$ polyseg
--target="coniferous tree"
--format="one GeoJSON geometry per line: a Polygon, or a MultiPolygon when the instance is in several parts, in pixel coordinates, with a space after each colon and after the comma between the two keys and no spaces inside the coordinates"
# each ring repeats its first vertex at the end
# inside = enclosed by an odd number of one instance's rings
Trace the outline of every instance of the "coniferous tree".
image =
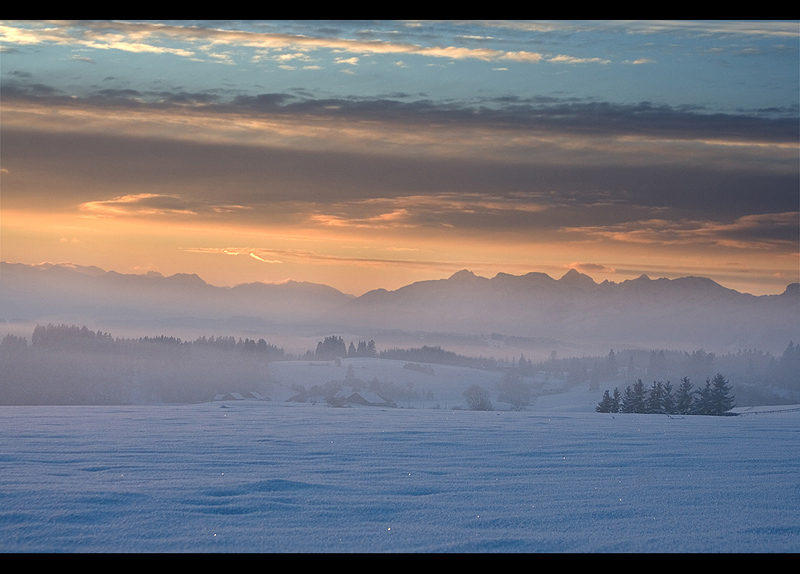
{"type": "Polygon", "coordinates": [[[634,412],[641,413],[645,412],[646,406],[646,401],[647,395],[646,390],[644,384],[641,379],[638,379],[636,383],[635,382],[633,386],[634,408],[635,408],[634,412]]]}
{"type": "Polygon", "coordinates": [[[613,400],[609,391],[605,390],[601,400],[599,404],[595,408],[596,412],[601,413],[609,413],[613,412],[613,400]]]}
{"type": "Polygon", "coordinates": [[[718,373],[710,382],[707,400],[707,414],[719,416],[724,415],[730,411],[735,404],[735,397],[731,394],[731,390],[727,381],[723,375],[718,373]]]}
{"type": "Polygon", "coordinates": [[[621,404],[621,397],[619,389],[615,388],[612,394],[606,389],[600,402],[596,407],[596,412],[611,413],[616,413],[620,412],[621,404]]]}
{"type": "Polygon", "coordinates": [[[646,392],[643,381],[639,379],[633,385],[626,388],[622,401],[622,412],[629,413],[642,413],[646,412],[646,392]]]}
{"type": "Polygon", "coordinates": [[[647,396],[646,408],[646,412],[653,414],[664,413],[663,400],[663,384],[659,381],[654,381],[647,396]]]}
{"type": "Polygon", "coordinates": [[[693,389],[693,385],[688,377],[681,378],[681,383],[678,389],[675,404],[675,413],[686,415],[693,412],[695,397],[695,392],[693,389]]]}
{"type": "Polygon", "coordinates": [[[622,413],[630,413],[634,412],[634,403],[633,390],[631,386],[627,386],[624,391],[622,396],[621,405],[620,409],[622,413]]]}
{"type": "Polygon", "coordinates": [[[698,392],[697,397],[692,410],[692,414],[705,415],[711,414],[711,397],[712,391],[710,379],[706,379],[705,386],[698,392]]]}
{"type": "Polygon", "coordinates": [[[663,412],[667,414],[675,414],[675,401],[672,392],[672,385],[668,380],[663,386],[662,404],[663,408],[663,412]]]}

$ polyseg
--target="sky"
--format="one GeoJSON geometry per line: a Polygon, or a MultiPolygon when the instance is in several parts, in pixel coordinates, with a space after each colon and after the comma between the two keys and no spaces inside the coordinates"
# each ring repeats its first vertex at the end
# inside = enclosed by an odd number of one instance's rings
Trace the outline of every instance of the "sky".
{"type": "Polygon", "coordinates": [[[0,21],[0,259],[11,262],[92,265],[122,273],[195,273],[215,286],[292,280],[323,283],[355,296],[376,288],[395,289],[416,281],[445,278],[464,268],[483,276],[543,272],[557,278],[574,268],[601,282],[638,278],[707,276],[727,287],[759,295],[781,293],[789,283],[800,281],[800,22],[791,21],[0,21]]]}

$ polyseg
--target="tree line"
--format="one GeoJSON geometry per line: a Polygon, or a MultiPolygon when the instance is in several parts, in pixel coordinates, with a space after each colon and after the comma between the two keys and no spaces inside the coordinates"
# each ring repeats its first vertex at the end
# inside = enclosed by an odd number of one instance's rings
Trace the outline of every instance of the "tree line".
{"type": "MultiPolygon", "coordinates": [[[[233,350],[258,353],[276,359],[284,358],[285,353],[283,349],[267,342],[263,339],[238,338],[231,336],[207,337],[201,336],[192,341],[185,341],[178,337],[162,335],[158,336],[144,336],[136,338],[115,338],[110,334],[99,330],[93,331],[84,326],[80,326],[61,324],[57,325],[50,324],[46,325],[38,325],[34,328],[31,339],[31,347],[95,351],[117,349],[127,349],[137,345],[156,345],[187,348],[196,347],[208,349],[233,350]]],[[[4,337],[2,344],[4,348],[27,348],[27,340],[23,337],[9,334],[4,337]]]]}
{"type": "Polygon", "coordinates": [[[383,359],[398,360],[421,363],[446,365],[489,370],[498,368],[500,362],[491,358],[465,356],[443,349],[439,346],[425,346],[417,348],[404,349],[396,348],[387,349],[378,353],[378,357],[383,359]]]}
{"type": "MultiPolygon", "coordinates": [[[[521,355],[519,361],[465,356],[434,346],[406,349],[393,348],[378,351],[373,340],[346,343],[341,336],[326,337],[305,354],[292,355],[262,339],[223,336],[200,337],[191,341],[165,335],[127,339],[114,338],[108,333],[70,325],[37,325],[29,342],[23,337],[8,333],[0,345],[0,404],[48,400],[57,395],[67,402],[127,401],[135,393],[170,401],[199,400],[212,391],[239,391],[241,380],[255,387],[268,376],[267,364],[274,360],[328,360],[356,357],[402,360],[409,364],[440,364],[504,372],[499,400],[523,409],[532,399],[531,385],[561,379],[569,385],[589,382],[591,390],[638,379],[677,380],[681,371],[688,379],[713,381],[708,377],[718,369],[735,379],[738,404],[776,404],[797,399],[789,395],[800,391],[800,346],[790,342],[783,354],[774,356],[754,349],[719,355],[702,351],[611,351],[607,356],[558,358],[554,351],[545,362],[535,363],[521,355]]],[[[668,383],[654,383],[653,389],[642,389],[640,382],[630,387],[628,400],[616,389],[601,401],[604,412],[634,412],[705,413],[704,389],[683,393],[693,398],[690,409],[673,410],[681,391],[668,383]]]]}
{"type": "Polygon", "coordinates": [[[130,339],[114,338],[110,334],[72,325],[49,325],[35,327],[30,343],[23,337],[12,334],[5,335],[0,346],[0,404],[121,404],[161,402],[174,403],[200,402],[210,400],[217,394],[255,391],[265,394],[270,381],[269,362],[285,358],[283,349],[259,339],[224,337],[200,337],[193,341],[186,341],[170,336],[153,336],[130,339]]]}
{"type": "Polygon", "coordinates": [[[735,404],[735,397],[732,393],[729,381],[719,373],[711,379],[707,379],[704,387],[696,390],[689,377],[684,377],[674,394],[671,382],[654,381],[651,388],[647,389],[640,378],[632,385],[628,386],[622,394],[617,387],[613,392],[605,390],[601,400],[595,410],[600,413],[631,413],[654,414],[699,415],[712,415],[717,416],[728,415],[735,404]]]}

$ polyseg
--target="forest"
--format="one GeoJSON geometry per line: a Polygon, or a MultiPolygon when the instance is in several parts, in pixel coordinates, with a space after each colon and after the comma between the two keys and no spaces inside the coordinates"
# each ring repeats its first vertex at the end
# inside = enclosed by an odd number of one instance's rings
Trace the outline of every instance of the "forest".
{"type": "MultiPolygon", "coordinates": [[[[629,400],[619,391],[607,393],[611,412],[640,412],[642,400],[652,412],[669,412],[685,390],[683,380],[712,382],[717,373],[723,373],[738,406],[800,403],[800,344],[789,343],[781,355],[751,349],[717,355],[703,351],[647,350],[611,350],[606,356],[558,357],[554,350],[545,361],[533,362],[522,354],[516,360],[466,356],[434,346],[407,349],[389,348],[381,350],[375,340],[346,342],[341,336],[328,336],[303,354],[293,355],[263,339],[205,335],[189,342],[167,335],[117,339],[108,333],[75,325],[37,325],[30,339],[8,333],[0,345],[0,404],[130,404],[154,402],[179,403],[201,402],[245,388],[260,391],[273,382],[268,365],[275,361],[332,361],[356,357],[404,361],[410,368],[432,370],[430,365],[446,365],[477,369],[502,375],[496,389],[504,399],[513,396],[522,398],[503,401],[524,408],[539,388],[556,381],[563,390],[587,382],[590,389],[631,387],[624,392],[636,397],[629,400]],[[673,392],[671,381],[682,381],[673,392]],[[642,381],[654,381],[648,391],[642,381]],[[655,407],[657,396],[666,403],[655,407]]],[[[703,387],[690,393],[698,400],[692,412],[701,407],[703,387]]]]}

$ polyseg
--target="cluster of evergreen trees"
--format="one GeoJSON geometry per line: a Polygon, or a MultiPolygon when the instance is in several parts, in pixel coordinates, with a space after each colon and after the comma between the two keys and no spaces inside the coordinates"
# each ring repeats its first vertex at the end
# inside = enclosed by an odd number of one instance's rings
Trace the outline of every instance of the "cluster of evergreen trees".
{"type": "Polygon", "coordinates": [[[595,411],[603,413],[632,413],[698,415],[727,415],[735,405],[735,398],[731,393],[729,383],[723,375],[718,373],[713,379],[707,379],[703,389],[696,389],[688,377],[684,377],[675,393],[670,382],[655,381],[648,390],[640,379],[621,394],[616,387],[613,392],[605,391],[595,411]]]}
{"type": "Polygon", "coordinates": [[[352,340],[347,348],[346,344],[341,336],[326,336],[323,341],[318,342],[316,349],[313,356],[316,360],[333,360],[339,358],[368,357],[373,357],[377,355],[376,345],[374,341],[359,341],[357,347],[352,340]]]}

